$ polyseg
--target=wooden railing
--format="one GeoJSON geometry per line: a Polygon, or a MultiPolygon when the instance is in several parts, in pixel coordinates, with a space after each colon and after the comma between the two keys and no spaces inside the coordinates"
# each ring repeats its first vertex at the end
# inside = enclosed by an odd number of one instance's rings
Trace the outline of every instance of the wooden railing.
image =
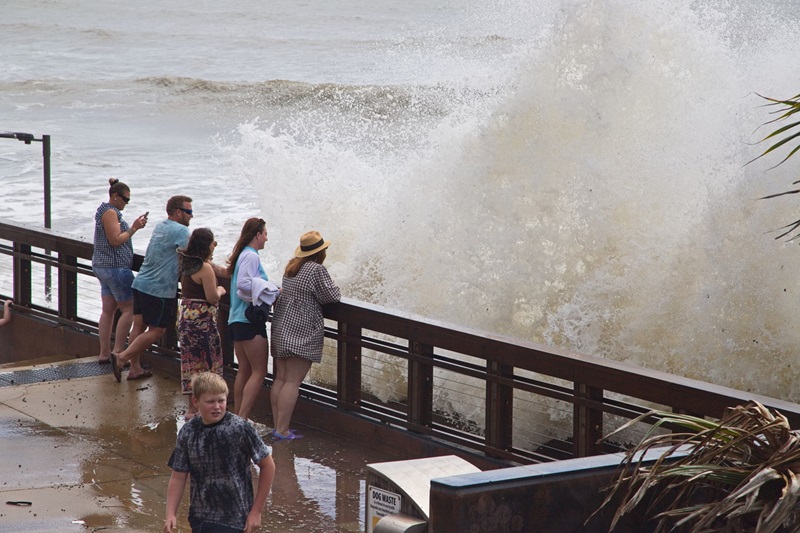
{"type": "MultiPolygon", "coordinates": [[[[754,399],[783,413],[794,427],[800,427],[800,405],[548,346],[446,324],[360,302],[345,299],[325,308],[326,334],[335,347],[328,356],[336,366],[334,383],[304,384],[302,396],[351,413],[495,457],[521,463],[537,462],[602,453],[601,437],[621,422],[647,411],[654,405],[674,411],[718,419],[726,408],[754,399]],[[443,383],[469,382],[473,397],[478,395],[481,408],[465,415],[443,408],[440,400],[443,383]],[[379,400],[381,383],[369,371],[380,356],[400,362],[396,377],[407,385],[405,393],[391,399],[379,400]],[[533,417],[548,418],[545,408],[526,409],[522,405],[533,397],[540,406],[556,404],[564,406],[543,439],[527,438],[521,428],[533,417]]],[[[78,276],[91,276],[92,243],[49,230],[36,230],[0,222],[0,253],[13,258],[13,295],[7,293],[10,287],[0,286],[0,292],[12,297],[22,312],[96,334],[96,323],[78,315],[79,300],[89,297],[79,292],[78,276]],[[32,266],[36,264],[50,265],[56,279],[57,305],[52,308],[34,303],[32,266]]],[[[225,365],[233,372],[236,368],[231,345],[227,340],[226,321],[227,307],[223,302],[219,323],[225,346],[225,365]]],[[[170,357],[179,357],[175,333],[166,336],[152,351],[170,357]]],[[[135,269],[143,258],[137,255],[135,269]]]]}

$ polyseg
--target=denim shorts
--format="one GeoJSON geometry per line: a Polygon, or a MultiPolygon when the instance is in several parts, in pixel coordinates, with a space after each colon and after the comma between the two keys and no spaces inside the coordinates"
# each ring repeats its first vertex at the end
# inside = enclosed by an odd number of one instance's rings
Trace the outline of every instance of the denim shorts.
{"type": "Polygon", "coordinates": [[[112,296],[116,302],[125,301],[130,301],[133,297],[133,293],[131,287],[134,280],[134,276],[132,270],[128,268],[99,268],[93,267],[93,271],[100,283],[101,287],[101,296],[112,296]]]}

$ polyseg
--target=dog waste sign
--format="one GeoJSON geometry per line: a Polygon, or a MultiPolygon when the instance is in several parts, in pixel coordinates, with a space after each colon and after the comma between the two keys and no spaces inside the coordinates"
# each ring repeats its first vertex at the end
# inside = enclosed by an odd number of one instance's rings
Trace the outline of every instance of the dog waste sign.
{"type": "Polygon", "coordinates": [[[400,513],[401,503],[401,495],[371,486],[369,485],[367,523],[367,533],[373,533],[374,529],[381,518],[388,515],[400,513]]]}

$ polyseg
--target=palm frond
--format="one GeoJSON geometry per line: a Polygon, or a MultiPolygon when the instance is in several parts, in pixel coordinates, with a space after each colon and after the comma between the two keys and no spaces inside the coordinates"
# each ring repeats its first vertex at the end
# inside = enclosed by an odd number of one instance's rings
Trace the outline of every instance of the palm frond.
{"type": "Polygon", "coordinates": [[[642,420],[656,418],[653,427],[678,429],[664,435],[651,430],[642,441],[627,452],[615,480],[607,487],[608,493],[599,510],[614,502],[617,506],[610,527],[613,531],[624,517],[634,512],[641,513],[655,524],[655,532],[666,532],[678,528],[695,533],[710,531],[744,531],[773,532],[794,531],[800,528],[800,482],[794,472],[800,470],[800,436],[791,430],[786,417],[753,401],[728,409],[722,419],[718,421],[660,411],[651,411],[629,422],[625,427],[642,420]],[[650,456],[651,463],[642,461],[650,456]]]}
{"type": "MultiPolygon", "coordinates": [[[[761,126],[766,126],[781,123],[784,124],[761,139],[759,143],[768,142],[772,143],[760,154],[746,163],[747,165],[783,147],[791,147],[789,151],[779,162],[769,169],[770,170],[783,164],[800,150],[800,121],[795,121],[785,124],[790,119],[796,119],[795,114],[800,113],[800,94],[785,100],[771,98],[758,94],[759,97],[767,101],[766,107],[777,107],[770,113],[778,115],[761,126]]],[[[800,190],[788,190],[771,194],[760,198],[765,199],[775,198],[800,192],[800,190]]],[[[799,229],[797,223],[792,223],[780,229],[791,228],[775,238],[780,239],[799,229]]],[[[790,241],[796,237],[790,237],[790,241]]]]}

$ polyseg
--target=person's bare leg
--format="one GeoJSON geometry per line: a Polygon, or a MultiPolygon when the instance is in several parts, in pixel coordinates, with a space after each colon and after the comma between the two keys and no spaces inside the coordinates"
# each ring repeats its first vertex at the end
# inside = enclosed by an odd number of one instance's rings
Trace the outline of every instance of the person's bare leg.
{"type": "Polygon", "coordinates": [[[114,318],[118,305],[116,301],[112,295],[101,295],[102,308],[98,323],[98,332],[100,348],[100,352],[98,358],[99,361],[108,361],[111,353],[111,334],[114,318]]]}
{"type": "Polygon", "coordinates": [[[234,341],[234,349],[238,365],[238,369],[235,377],[234,386],[234,405],[232,411],[235,414],[239,415],[239,411],[242,403],[244,392],[244,387],[252,372],[246,352],[246,348],[245,341],[234,341]]]}
{"type": "Polygon", "coordinates": [[[165,334],[167,328],[155,327],[149,327],[143,332],[138,331],[144,326],[141,315],[134,315],[134,326],[131,332],[131,341],[127,349],[117,355],[118,366],[124,366],[126,362],[130,361],[130,369],[128,378],[133,379],[141,375],[143,371],[140,360],[141,353],[147,349],[165,334]]]}
{"type": "Polygon", "coordinates": [[[251,372],[249,377],[244,384],[241,405],[237,406],[237,413],[241,418],[249,419],[249,414],[255,403],[258,393],[263,385],[267,370],[268,348],[268,342],[266,338],[256,334],[254,338],[248,341],[242,341],[245,345],[245,355],[248,361],[251,372]]]}
{"type": "Polygon", "coordinates": [[[300,385],[305,378],[311,366],[311,361],[305,359],[294,357],[285,359],[285,382],[280,390],[278,401],[278,406],[275,423],[275,431],[282,435],[288,435],[290,428],[291,418],[298,398],[300,385]]]}
{"type": "Polygon", "coordinates": [[[140,335],[145,331],[147,327],[144,323],[143,319],[143,315],[139,314],[133,314],[133,325],[129,337],[129,342],[132,344],[136,339],[140,335]]]}
{"type": "Polygon", "coordinates": [[[128,300],[126,301],[116,302],[119,308],[121,313],[120,317],[117,322],[113,353],[118,354],[125,350],[129,334],[130,333],[133,320],[133,300],[128,300]]]}
{"type": "Polygon", "coordinates": [[[277,427],[278,413],[278,407],[280,400],[280,392],[285,384],[286,362],[286,358],[273,358],[273,371],[274,375],[272,384],[270,388],[270,399],[273,422],[273,426],[277,427]]]}

